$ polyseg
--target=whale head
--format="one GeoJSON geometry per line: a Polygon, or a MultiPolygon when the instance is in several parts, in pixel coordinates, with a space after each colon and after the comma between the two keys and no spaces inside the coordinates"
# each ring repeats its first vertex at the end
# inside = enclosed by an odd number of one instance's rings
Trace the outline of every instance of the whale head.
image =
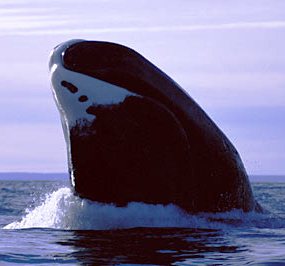
{"type": "Polygon", "coordinates": [[[51,54],[49,63],[53,95],[60,114],[67,147],[69,170],[73,187],[77,195],[96,201],[125,205],[132,201],[140,201],[148,203],[174,203],[190,212],[207,211],[227,211],[235,208],[247,211],[256,209],[257,204],[254,199],[248,178],[242,162],[235,148],[227,138],[196,102],[173,80],[154,65],[134,50],[119,44],[96,41],[72,40],[55,47],[51,54]]]}

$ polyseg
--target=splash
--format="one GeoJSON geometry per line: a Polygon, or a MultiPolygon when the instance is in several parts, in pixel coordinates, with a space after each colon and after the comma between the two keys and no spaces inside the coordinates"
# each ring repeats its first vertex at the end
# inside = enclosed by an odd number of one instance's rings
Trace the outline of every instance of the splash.
{"type": "Polygon", "coordinates": [[[129,203],[126,207],[117,207],[111,204],[103,204],[79,198],[72,193],[71,189],[66,187],[47,195],[45,201],[39,206],[33,209],[27,211],[26,215],[19,221],[6,225],[4,229],[44,228],[51,228],[63,230],[101,230],[118,229],[140,227],[173,227],[196,228],[223,229],[234,226],[253,226],[262,225],[262,221],[268,223],[269,216],[264,214],[250,213],[246,214],[239,210],[234,210],[230,212],[217,214],[206,213],[202,213],[198,215],[192,215],[188,214],[173,204],[166,205],[156,204],[158,205],[133,202],[129,203]]]}
{"type": "Polygon", "coordinates": [[[47,196],[43,204],[37,207],[32,210],[28,210],[26,216],[19,222],[14,222],[6,226],[5,229],[41,228],[50,228],[72,230],[97,230],[138,227],[188,227],[188,216],[181,209],[171,204],[166,206],[132,202],[125,207],[116,207],[115,205],[98,203],[76,197],[72,192],[70,188],[62,188],[47,196]]]}

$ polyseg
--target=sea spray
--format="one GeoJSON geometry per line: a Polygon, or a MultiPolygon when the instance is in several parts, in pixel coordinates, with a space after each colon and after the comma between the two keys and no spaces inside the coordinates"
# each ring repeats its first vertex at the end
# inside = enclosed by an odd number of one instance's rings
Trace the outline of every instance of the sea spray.
{"type": "Polygon", "coordinates": [[[44,228],[50,228],[64,230],[103,230],[118,229],[140,227],[166,227],[224,229],[231,227],[244,227],[242,226],[278,228],[284,226],[284,219],[279,218],[268,214],[253,213],[255,212],[245,213],[240,210],[235,210],[223,213],[202,213],[195,215],[188,214],[173,204],[166,205],[156,204],[148,204],[136,202],[132,202],[124,207],[118,207],[112,204],[106,204],[95,202],[75,196],[70,188],[64,187],[46,195],[46,199],[38,206],[32,209],[28,209],[21,221],[12,222],[4,227],[4,229],[44,228]]]}
{"type": "Polygon", "coordinates": [[[73,194],[70,188],[60,188],[60,189],[48,195],[43,203],[39,206],[31,210],[27,210],[27,213],[20,222],[14,222],[6,226],[5,229],[41,228],[51,228],[67,230],[96,230],[141,227],[189,227],[189,216],[175,205],[171,204],[165,206],[158,204],[156,205],[132,202],[125,207],[117,207],[112,204],[104,204],[87,200],[78,197],[73,194]]]}

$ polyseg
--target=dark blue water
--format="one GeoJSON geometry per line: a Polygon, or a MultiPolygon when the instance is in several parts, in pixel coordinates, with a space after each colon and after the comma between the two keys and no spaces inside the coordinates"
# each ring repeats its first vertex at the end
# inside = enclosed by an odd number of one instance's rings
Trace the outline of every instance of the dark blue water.
{"type": "Polygon", "coordinates": [[[0,265],[59,265],[63,264],[74,265],[285,265],[285,183],[253,183],[254,192],[259,202],[269,211],[265,214],[250,213],[245,214],[237,210],[220,214],[212,214],[188,215],[174,206],[149,205],[138,203],[131,203],[128,207],[120,208],[110,205],[104,205],[77,198],[71,192],[68,181],[64,180],[42,181],[0,181],[0,248],[0,265]]]}

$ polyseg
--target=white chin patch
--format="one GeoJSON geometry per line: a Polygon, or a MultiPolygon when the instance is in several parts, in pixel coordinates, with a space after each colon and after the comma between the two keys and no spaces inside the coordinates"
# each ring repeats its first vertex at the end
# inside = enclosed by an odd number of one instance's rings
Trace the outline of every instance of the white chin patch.
{"type": "Polygon", "coordinates": [[[125,89],[120,87],[77,72],[74,72],[64,68],[61,62],[56,62],[56,55],[53,55],[53,64],[51,68],[51,78],[54,97],[58,108],[61,114],[63,122],[70,128],[82,120],[93,121],[95,116],[87,113],[86,109],[93,105],[104,105],[117,104],[123,102],[125,98],[132,95],[137,95],[125,89]]]}

